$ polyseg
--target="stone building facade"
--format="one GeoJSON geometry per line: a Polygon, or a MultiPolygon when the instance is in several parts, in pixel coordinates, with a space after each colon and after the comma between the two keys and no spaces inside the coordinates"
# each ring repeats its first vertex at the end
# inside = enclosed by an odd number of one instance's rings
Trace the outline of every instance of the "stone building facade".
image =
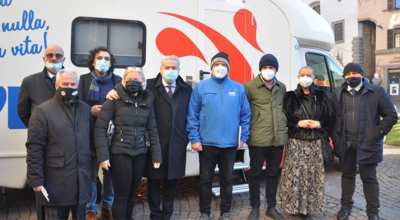
{"type": "Polygon", "coordinates": [[[382,86],[386,89],[391,97],[392,101],[396,104],[399,110],[400,104],[400,95],[399,91],[400,87],[400,0],[358,0],[358,21],[360,25],[360,37],[352,42],[355,50],[354,61],[362,63],[367,77],[372,80],[374,72],[379,73],[382,86]]]}
{"type": "Polygon", "coordinates": [[[335,35],[335,45],[330,51],[335,57],[343,66],[348,63],[353,61],[354,54],[353,47],[353,42],[355,38],[359,37],[358,23],[357,19],[358,5],[358,0],[318,0],[320,1],[312,0],[300,0],[312,8],[318,13],[331,25],[335,35]]]}

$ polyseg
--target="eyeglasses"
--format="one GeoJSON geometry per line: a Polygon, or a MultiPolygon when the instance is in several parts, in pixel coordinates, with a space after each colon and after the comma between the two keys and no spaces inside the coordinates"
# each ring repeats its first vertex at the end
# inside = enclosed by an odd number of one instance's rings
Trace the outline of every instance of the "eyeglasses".
{"type": "Polygon", "coordinates": [[[65,56],[62,54],[55,54],[49,53],[44,56],[48,59],[51,59],[55,56],[57,60],[59,60],[63,58],[65,56]]]}
{"type": "Polygon", "coordinates": [[[97,55],[96,60],[103,60],[104,59],[106,61],[110,61],[110,57],[105,57],[103,58],[102,56],[98,56],[97,55]]]}

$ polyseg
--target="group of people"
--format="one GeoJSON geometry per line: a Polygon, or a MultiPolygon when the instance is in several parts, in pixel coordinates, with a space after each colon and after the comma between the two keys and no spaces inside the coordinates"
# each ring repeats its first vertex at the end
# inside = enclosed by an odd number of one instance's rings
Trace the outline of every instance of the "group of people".
{"type": "Polygon", "coordinates": [[[35,190],[40,213],[46,219],[67,219],[71,211],[73,219],[97,220],[97,177],[100,166],[103,172],[101,216],[106,219],[133,219],[134,196],[143,176],[148,178],[148,200],[151,219],[170,219],[173,212],[173,205],[179,179],[185,175],[187,145],[190,141],[193,150],[198,151],[200,172],[199,180],[200,212],[198,219],[209,220],[211,211],[212,185],[215,169],[218,164],[221,193],[220,220],[231,219],[230,214],[232,199],[232,177],[237,150],[248,144],[250,156],[249,184],[251,211],[247,219],[258,219],[260,203],[260,182],[263,166],[266,166],[266,187],[265,195],[268,207],[265,214],[274,219],[285,219],[275,208],[280,208],[285,212],[310,218],[310,213],[323,214],[324,180],[323,138],[332,138],[335,154],[340,160],[342,167],[342,206],[337,219],[348,219],[351,214],[357,163],[363,183],[369,219],[379,219],[379,188],[376,172],[377,164],[383,160],[382,139],[397,121],[397,114],[387,93],[382,87],[371,84],[363,76],[363,70],[359,64],[351,63],[344,68],[345,83],[334,91],[330,99],[324,91],[316,89],[314,82],[316,77],[313,68],[306,66],[300,69],[298,76],[299,84],[295,91],[286,91],[286,86],[276,78],[280,63],[273,54],[264,54],[259,63],[259,75],[243,85],[229,79],[230,62],[228,54],[219,51],[210,61],[211,78],[197,83],[193,88],[179,76],[180,59],[174,55],[162,57],[160,71],[156,78],[146,80],[143,70],[139,67],[127,67],[122,78],[113,73],[116,62],[115,58],[106,47],[97,47],[90,51],[87,62],[90,73],[79,76],[73,69],[64,69],[63,64],[65,60],[62,48],[53,44],[45,50],[43,71],[26,77],[22,82],[18,105],[18,113],[23,123],[28,127],[27,154],[27,169],[28,185],[35,190]],[[280,167],[283,151],[285,155],[282,170],[280,167]],[[114,133],[109,133],[110,125],[114,125],[114,133]],[[47,191],[49,200],[44,196],[43,191],[47,191]]]}

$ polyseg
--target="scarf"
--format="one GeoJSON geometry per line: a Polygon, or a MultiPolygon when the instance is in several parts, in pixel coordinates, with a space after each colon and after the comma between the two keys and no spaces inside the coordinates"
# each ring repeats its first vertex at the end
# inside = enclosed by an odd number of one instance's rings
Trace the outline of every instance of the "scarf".
{"type": "Polygon", "coordinates": [[[93,77],[93,79],[91,83],[87,97],[87,100],[90,100],[95,102],[96,104],[99,100],[99,87],[98,82],[105,83],[109,82],[112,78],[112,73],[110,72],[106,73],[108,74],[103,77],[99,77],[96,73],[94,69],[91,73],[91,74],[93,77]]]}

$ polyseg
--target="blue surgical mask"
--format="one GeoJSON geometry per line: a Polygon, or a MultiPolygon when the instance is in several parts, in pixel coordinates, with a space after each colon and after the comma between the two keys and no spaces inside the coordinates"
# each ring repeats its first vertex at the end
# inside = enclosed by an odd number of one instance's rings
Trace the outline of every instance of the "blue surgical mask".
{"type": "Polygon", "coordinates": [[[163,78],[166,82],[170,83],[175,82],[176,78],[177,80],[178,74],[178,70],[164,70],[163,73],[163,78]]]}
{"type": "Polygon", "coordinates": [[[58,63],[56,63],[46,62],[46,68],[51,72],[56,74],[62,68],[63,64],[62,62],[58,63]]]}
{"type": "Polygon", "coordinates": [[[98,72],[103,73],[107,72],[109,70],[110,62],[111,61],[107,61],[104,59],[100,60],[96,60],[96,63],[95,68],[98,72]]]}

